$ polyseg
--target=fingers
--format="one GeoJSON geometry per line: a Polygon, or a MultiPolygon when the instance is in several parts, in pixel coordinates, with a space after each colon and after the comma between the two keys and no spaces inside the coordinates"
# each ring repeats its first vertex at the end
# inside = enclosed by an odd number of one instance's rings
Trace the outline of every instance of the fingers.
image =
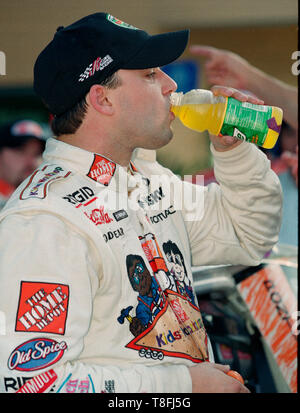
{"type": "Polygon", "coordinates": [[[224,365],[211,362],[205,362],[195,366],[189,368],[190,373],[192,381],[192,389],[193,393],[249,393],[250,391],[238,380],[227,375],[230,369],[230,365],[224,365]]]}
{"type": "Polygon", "coordinates": [[[221,371],[222,371],[227,374],[230,370],[230,366],[229,365],[225,365],[216,363],[212,363],[211,361],[210,365],[215,368],[221,371]]]}
{"type": "Polygon", "coordinates": [[[240,101],[245,102],[249,102],[255,104],[261,105],[264,104],[264,101],[251,94],[251,95],[236,89],[230,87],[218,85],[216,85],[211,88],[211,90],[215,96],[219,96],[232,97],[240,101]]]}
{"type": "Polygon", "coordinates": [[[216,50],[214,47],[198,45],[194,45],[190,46],[189,50],[192,54],[205,57],[210,57],[215,53],[217,52],[217,48],[216,50]]]}

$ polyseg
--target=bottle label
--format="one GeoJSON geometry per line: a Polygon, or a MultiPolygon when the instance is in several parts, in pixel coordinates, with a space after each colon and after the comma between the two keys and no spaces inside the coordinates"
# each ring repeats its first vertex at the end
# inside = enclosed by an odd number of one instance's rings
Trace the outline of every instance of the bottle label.
{"type": "Polygon", "coordinates": [[[248,102],[241,102],[233,98],[228,98],[227,108],[223,124],[220,132],[220,136],[229,135],[248,142],[254,143],[259,146],[263,145],[269,129],[268,122],[272,115],[272,107],[263,105],[255,105],[248,102]]]}

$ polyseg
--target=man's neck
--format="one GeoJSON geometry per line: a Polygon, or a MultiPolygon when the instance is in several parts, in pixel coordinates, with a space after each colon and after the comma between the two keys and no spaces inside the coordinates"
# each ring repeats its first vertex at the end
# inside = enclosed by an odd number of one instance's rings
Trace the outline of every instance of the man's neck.
{"type": "Polygon", "coordinates": [[[117,141],[111,139],[101,140],[97,140],[93,137],[92,139],[88,139],[88,137],[84,137],[80,134],[74,133],[76,134],[70,134],[60,135],[57,139],[63,142],[80,148],[90,152],[99,154],[124,167],[128,167],[132,154],[133,153],[126,148],[125,150],[119,145],[117,141]]]}

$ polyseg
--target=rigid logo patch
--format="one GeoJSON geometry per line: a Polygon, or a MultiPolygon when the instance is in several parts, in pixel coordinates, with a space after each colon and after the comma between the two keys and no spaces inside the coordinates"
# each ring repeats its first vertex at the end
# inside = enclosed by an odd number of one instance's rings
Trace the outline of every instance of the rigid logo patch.
{"type": "Polygon", "coordinates": [[[36,338],[31,340],[30,340],[23,343],[13,350],[8,360],[8,367],[10,370],[27,371],[33,371],[46,368],[60,360],[68,346],[65,341],[59,342],[51,339],[41,338],[36,338]]]}
{"type": "Polygon", "coordinates": [[[94,160],[89,172],[87,175],[89,177],[95,181],[100,183],[106,186],[109,185],[110,182],[115,172],[116,168],[116,164],[113,162],[99,155],[95,154],[94,156],[94,160]]]}
{"type": "Polygon", "coordinates": [[[65,332],[65,328],[67,316],[69,293],[69,289],[68,285],[50,283],[30,282],[21,281],[21,284],[15,331],[24,332],[38,332],[59,334],[63,335],[65,332]]]}
{"type": "Polygon", "coordinates": [[[84,202],[88,201],[91,197],[95,195],[94,191],[90,188],[86,186],[82,187],[70,194],[65,195],[63,198],[73,205],[76,205],[76,208],[82,206],[84,202]]]}

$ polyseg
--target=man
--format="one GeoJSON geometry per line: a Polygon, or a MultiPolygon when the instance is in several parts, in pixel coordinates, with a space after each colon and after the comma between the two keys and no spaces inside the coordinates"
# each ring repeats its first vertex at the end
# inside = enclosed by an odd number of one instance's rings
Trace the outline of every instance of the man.
{"type": "Polygon", "coordinates": [[[0,128],[0,209],[3,207],[7,200],[20,183],[31,174],[38,165],[41,160],[41,156],[45,146],[44,134],[40,125],[32,120],[18,120],[4,124],[0,128]]]}
{"type": "MultiPolygon", "coordinates": [[[[48,140],[43,163],[37,173],[23,183],[1,216],[0,301],[6,316],[6,335],[1,338],[1,391],[17,390],[30,377],[37,376],[22,387],[21,392],[68,391],[70,381],[77,386],[75,390],[93,392],[104,392],[108,383],[118,392],[248,392],[245,386],[227,375],[229,367],[215,364],[200,312],[185,296],[166,289],[162,275],[172,267],[163,253],[162,245],[170,240],[178,246],[184,258],[188,279],[192,281],[191,265],[232,264],[256,265],[276,242],[280,226],[281,190],[276,175],[271,171],[266,157],[253,145],[227,137],[211,137],[217,178],[220,184],[205,188],[184,183],[156,162],[153,150],[167,144],[172,138],[171,123],[175,117],[170,110],[170,96],[177,86],[159,67],[180,57],[188,41],[188,30],[152,36],[105,13],[96,13],[58,30],[50,44],[40,53],[35,65],[35,90],[55,116],[52,127],[57,138],[48,140]],[[157,278],[163,306],[146,330],[134,338],[127,323],[137,316],[134,312],[139,293],[133,288],[128,276],[126,261],[127,256],[141,256],[150,274],[157,278]],[[182,189],[187,199],[192,190],[204,199],[204,205],[175,205],[176,197],[182,189]]],[[[216,88],[215,93],[226,93],[247,101],[247,96],[232,89],[216,88]]]]}

